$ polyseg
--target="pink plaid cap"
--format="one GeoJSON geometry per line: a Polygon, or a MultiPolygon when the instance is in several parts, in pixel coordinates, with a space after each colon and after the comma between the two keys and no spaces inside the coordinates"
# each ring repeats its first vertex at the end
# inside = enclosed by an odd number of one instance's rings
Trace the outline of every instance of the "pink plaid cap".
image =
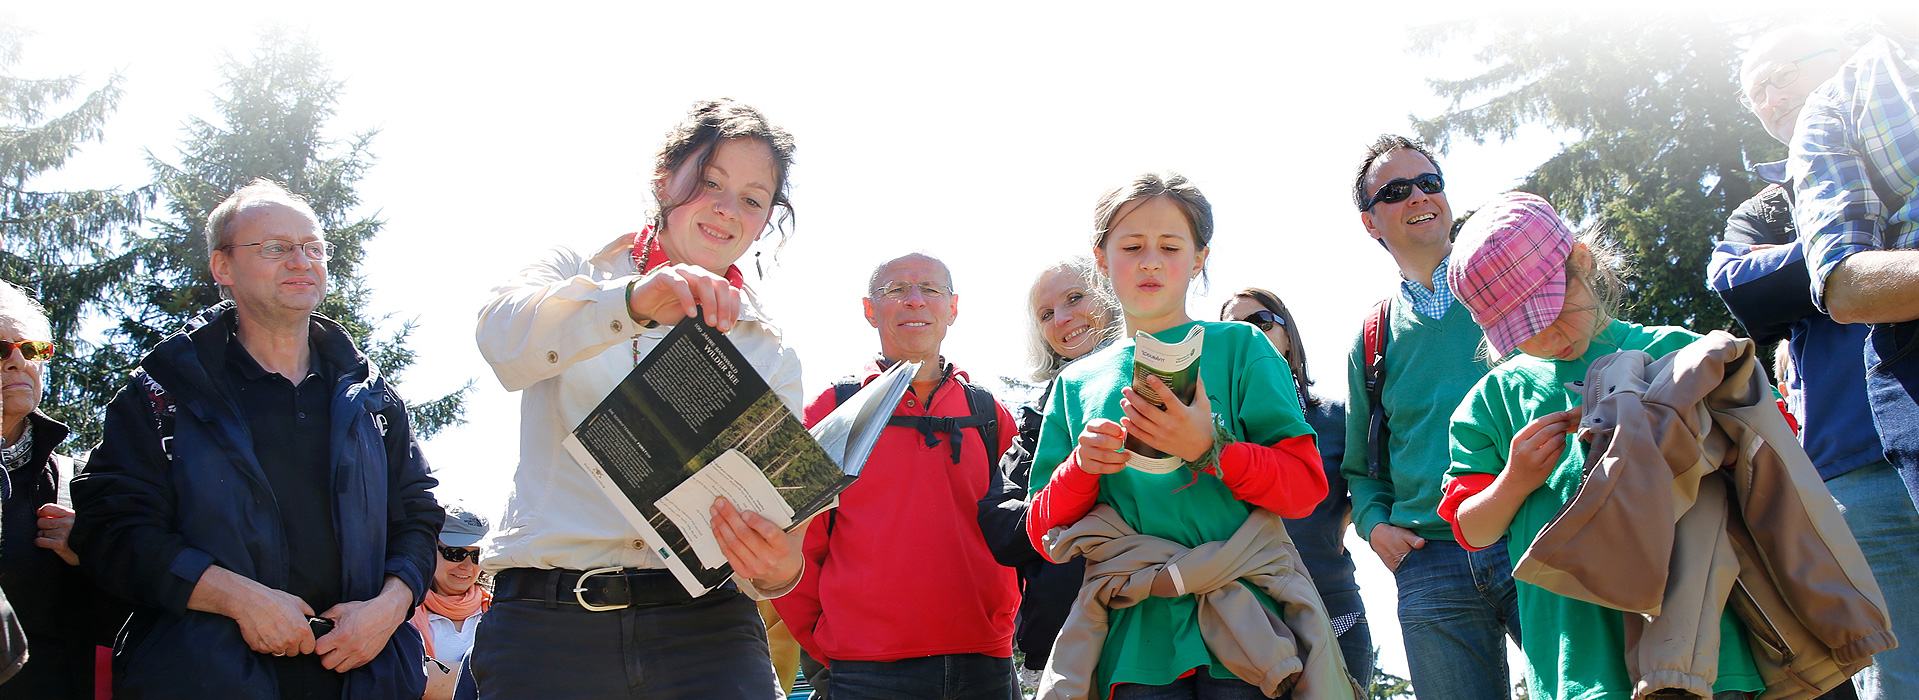
{"type": "Polygon", "coordinates": [[[1503,356],[1551,325],[1562,311],[1565,295],[1565,262],[1574,244],[1573,232],[1547,201],[1534,194],[1515,191],[1504,194],[1472,214],[1457,237],[1448,270],[1448,284],[1458,299],[1466,306],[1496,352],[1503,356]]]}

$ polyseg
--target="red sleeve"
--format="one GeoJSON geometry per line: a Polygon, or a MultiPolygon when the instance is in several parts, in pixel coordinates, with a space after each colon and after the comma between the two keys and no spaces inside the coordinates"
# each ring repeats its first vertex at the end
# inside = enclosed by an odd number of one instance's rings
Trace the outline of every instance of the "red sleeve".
{"type": "Polygon", "coordinates": [[[1221,450],[1219,461],[1219,475],[1236,499],[1264,508],[1286,518],[1299,518],[1310,514],[1327,495],[1328,485],[1312,434],[1283,439],[1272,447],[1246,442],[1234,443],[1221,450]]]}
{"type": "Polygon", "coordinates": [[[1042,542],[1043,536],[1052,528],[1071,524],[1086,516],[1095,506],[1099,491],[1099,476],[1085,471],[1078,466],[1076,450],[1053,471],[1046,486],[1032,496],[1026,520],[1027,533],[1034,547],[1042,556],[1046,556],[1046,549],[1042,542]]]}
{"type": "Polygon", "coordinates": [[[1466,539],[1457,522],[1457,511],[1465,500],[1490,488],[1496,478],[1494,474],[1476,473],[1468,473],[1444,481],[1442,499],[1437,509],[1437,514],[1450,524],[1456,542],[1468,551],[1479,551],[1486,548],[1472,546],[1466,539]]]}
{"type": "Polygon", "coordinates": [[[815,645],[814,631],[822,612],[819,596],[819,582],[828,547],[828,527],[834,511],[829,510],[818,515],[808,528],[803,547],[804,568],[800,581],[786,594],[771,601],[797,642],[814,658],[823,660],[828,657],[815,645]]]}

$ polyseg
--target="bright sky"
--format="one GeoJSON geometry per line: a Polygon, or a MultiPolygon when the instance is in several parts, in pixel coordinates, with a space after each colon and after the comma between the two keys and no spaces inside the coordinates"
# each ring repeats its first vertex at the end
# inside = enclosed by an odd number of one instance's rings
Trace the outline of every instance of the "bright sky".
{"type": "MultiPolygon", "coordinates": [[[[401,388],[411,398],[435,397],[474,379],[466,423],[423,445],[447,496],[498,513],[517,454],[518,398],[502,390],[473,344],[474,317],[491,287],[555,244],[592,249],[643,225],[651,152],[694,100],[728,95],[754,105],[797,137],[793,192],[799,219],[794,237],[755,280],[750,257],[741,264],[804,361],[809,394],[859,367],[878,347],[858,303],[873,263],[902,252],[928,250],[952,267],[962,307],[944,354],[994,389],[999,375],[1022,376],[1026,288],[1039,267],[1087,250],[1092,205],[1099,193],[1145,170],[1177,169],[1194,179],[1214,204],[1218,224],[1208,290],[1195,289],[1190,313],[1210,320],[1231,291],[1250,284],[1276,291],[1295,311],[1322,395],[1344,396],[1344,357],[1367,306],[1391,291],[1398,275],[1387,254],[1366,236],[1350,203],[1351,171],[1361,148],[1380,132],[1410,133],[1408,115],[1432,116],[1444,108],[1422,81],[1474,74],[1473,44],[1451,44],[1437,57],[1402,52],[1408,36],[1444,16],[1422,3],[1237,4],[1209,9],[1162,3],[892,3],[798,11],[788,4],[625,3],[569,10],[483,4],[364,2],[263,6],[236,13],[233,3],[18,3],[12,16],[35,31],[14,76],[84,75],[90,88],[118,70],[128,93],[97,143],[39,188],[133,186],[149,181],[145,152],[171,161],[188,115],[212,119],[221,56],[250,52],[259,29],[276,22],[310,32],[346,84],[333,133],[380,129],[361,199],[388,224],[364,265],[377,312],[419,321],[411,346],[420,356],[401,388]]],[[[1453,211],[1462,213],[1510,187],[1560,146],[1556,135],[1530,128],[1511,144],[1462,145],[1443,159],[1453,211]]],[[[1350,536],[1384,669],[1405,676],[1391,577],[1362,542],[1350,536]]]]}

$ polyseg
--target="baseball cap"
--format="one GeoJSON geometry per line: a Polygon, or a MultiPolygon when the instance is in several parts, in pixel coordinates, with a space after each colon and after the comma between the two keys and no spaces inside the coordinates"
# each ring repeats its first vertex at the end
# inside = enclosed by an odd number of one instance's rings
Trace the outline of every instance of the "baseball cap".
{"type": "Polygon", "coordinates": [[[1494,349],[1501,357],[1550,326],[1563,309],[1566,283],[1565,262],[1573,247],[1574,237],[1570,228],[1545,199],[1533,194],[1515,191],[1504,194],[1472,214],[1458,235],[1447,274],[1449,287],[1470,312],[1494,349]]]}
{"type": "Polygon", "coordinates": [[[474,546],[489,533],[489,524],[484,517],[470,511],[461,504],[450,504],[445,507],[446,521],[439,535],[440,542],[444,545],[454,547],[469,547],[474,546]]]}

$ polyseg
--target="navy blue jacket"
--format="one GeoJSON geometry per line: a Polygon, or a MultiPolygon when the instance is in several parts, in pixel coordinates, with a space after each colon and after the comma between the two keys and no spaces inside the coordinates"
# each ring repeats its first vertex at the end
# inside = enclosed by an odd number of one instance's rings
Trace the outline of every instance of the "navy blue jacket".
{"type": "Polygon", "coordinates": [[[1802,426],[1801,441],[1823,479],[1829,479],[1884,458],[1866,394],[1864,348],[1870,325],[1839,323],[1817,310],[1810,297],[1810,277],[1790,213],[1790,195],[1787,189],[1774,183],[1741,205],[1729,217],[1723,239],[1715,248],[1708,266],[1708,281],[1754,340],[1767,344],[1787,337],[1795,370],[1786,404],[1802,426]],[[1759,251],[1752,248],[1760,245],[1776,246],[1759,251]]]}
{"type": "MultiPolygon", "coordinates": [[[[71,488],[78,512],[72,542],[84,565],[105,588],[137,606],[116,646],[114,662],[115,697],[131,700],[151,698],[278,698],[274,670],[246,645],[236,621],[221,615],[188,610],[187,603],[202,573],[215,564],[274,589],[285,589],[289,575],[285,531],[300,524],[282,522],[269,483],[256,458],[246,422],[216,377],[223,367],[234,307],[223,301],[156,346],[106,411],[103,441],[71,488]],[[163,388],[165,403],[176,407],[169,449],[162,447],[159,417],[147,377],[163,388]]],[[[429,490],[436,484],[411,436],[404,405],[336,322],[314,315],[310,331],[318,358],[336,370],[331,405],[334,525],[337,529],[345,600],[375,598],[388,575],[399,577],[420,603],[433,571],[437,532],[445,517],[429,490]]],[[[413,626],[402,623],[376,658],[346,674],[346,700],[419,698],[424,692],[422,641],[413,626]]]]}

